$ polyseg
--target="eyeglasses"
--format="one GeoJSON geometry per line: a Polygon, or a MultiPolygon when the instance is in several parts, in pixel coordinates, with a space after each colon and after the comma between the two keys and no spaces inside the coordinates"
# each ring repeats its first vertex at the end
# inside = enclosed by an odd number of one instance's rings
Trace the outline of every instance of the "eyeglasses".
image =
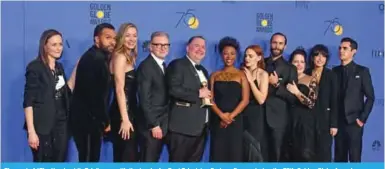
{"type": "Polygon", "coordinates": [[[150,43],[153,45],[158,48],[162,47],[163,48],[169,48],[170,46],[170,44],[166,44],[156,43],[150,43]]]}

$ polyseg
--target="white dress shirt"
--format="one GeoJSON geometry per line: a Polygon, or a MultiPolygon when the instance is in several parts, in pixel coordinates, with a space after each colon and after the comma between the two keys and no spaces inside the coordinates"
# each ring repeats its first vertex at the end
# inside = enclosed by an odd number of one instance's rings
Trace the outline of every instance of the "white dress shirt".
{"type": "Polygon", "coordinates": [[[164,60],[157,57],[152,53],[151,54],[151,55],[155,60],[157,64],[158,64],[161,69],[164,74],[165,72],[163,65],[164,61],[164,60]]]}
{"type": "MultiPolygon", "coordinates": [[[[202,70],[197,70],[195,67],[195,65],[197,65],[193,60],[192,61],[188,55],[186,55],[188,59],[189,59],[197,73],[201,83],[204,82],[206,82],[208,85],[208,81],[204,74],[202,70]]],[[[208,110],[206,107],[206,117],[205,121],[207,124],[208,120],[208,110]]]]}

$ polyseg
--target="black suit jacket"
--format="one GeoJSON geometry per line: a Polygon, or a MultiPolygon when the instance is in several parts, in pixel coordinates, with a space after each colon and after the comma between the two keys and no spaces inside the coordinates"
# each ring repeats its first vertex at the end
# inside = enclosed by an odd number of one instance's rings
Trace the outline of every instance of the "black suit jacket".
{"type": "MultiPolygon", "coordinates": [[[[373,87],[370,73],[368,68],[357,64],[353,62],[351,64],[353,72],[349,77],[348,83],[345,89],[345,96],[340,96],[338,104],[341,106],[340,113],[340,121],[346,120],[348,124],[355,122],[357,118],[361,121],[365,123],[367,120],[374,104],[375,96],[373,87]]],[[[342,66],[338,66],[333,68],[333,72],[334,71],[338,77],[338,82],[341,83],[343,68],[342,70],[342,66]]]]}
{"type": "MultiPolygon", "coordinates": [[[[199,97],[199,90],[201,87],[201,83],[198,74],[193,65],[187,57],[177,59],[173,60],[169,65],[166,72],[167,81],[169,88],[169,93],[171,97],[171,110],[169,116],[169,130],[173,132],[194,136],[198,136],[202,133],[205,126],[207,108],[201,108],[201,100],[199,97]]],[[[203,71],[209,83],[209,76],[207,70],[203,67],[203,71]]]]}
{"type": "MultiPolygon", "coordinates": [[[[39,58],[38,58],[30,62],[27,66],[25,75],[26,81],[24,91],[24,97],[23,106],[24,108],[32,106],[33,110],[33,116],[35,131],[39,134],[45,135],[50,133],[56,121],[55,117],[57,109],[55,105],[55,80],[53,75],[48,66],[39,58]]],[[[64,86],[64,95],[66,110],[68,116],[69,102],[71,91],[67,85],[64,86]]],[[[56,62],[56,66],[61,74],[63,75],[65,82],[67,82],[64,70],[62,66],[59,62],[56,62]]],[[[28,129],[26,123],[24,123],[24,129],[28,129]]]]}
{"type": "Polygon", "coordinates": [[[280,129],[284,129],[287,125],[289,118],[289,107],[290,103],[295,102],[296,98],[286,89],[286,85],[293,82],[298,83],[297,71],[295,66],[290,63],[286,61],[281,57],[274,61],[270,57],[265,59],[266,67],[268,74],[272,74],[275,70],[279,79],[279,86],[275,87],[269,84],[268,95],[265,103],[266,109],[266,114],[267,122],[270,127],[280,129]]]}
{"type": "MultiPolygon", "coordinates": [[[[330,128],[337,128],[338,120],[338,109],[339,111],[338,104],[338,84],[336,76],[334,72],[329,69],[325,67],[322,72],[321,77],[319,84],[318,94],[317,99],[312,112],[316,113],[317,128],[321,130],[330,130],[330,128]]],[[[304,72],[310,76],[312,71],[313,70],[309,69],[304,72]]]]}
{"type": "Polygon", "coordinates": [[[164,134],[166,134],[168,129],[168,112],[169,100],[165,75],[160,67],[155,60],[150,54],[146,59],[142,61],[137,70],[138,92],[139,99],[140,105],[140,112],[138,116],[138,121],[139,127],[143,128],[147,130],[151,129],[157,126],[160,126],[164,134]]]}
{"type": "Polygon", "coordinates": [[[79,61],[77,68],[75,84],[71,107],[71,120],[74,130],[84,130],[93,131],[98,130],[103,131],[109,124],[108,112],[109,94],[111,85],[110,82],[111,78],[108,67],[108,53],[92,45],[83,55],[79,61]]]}

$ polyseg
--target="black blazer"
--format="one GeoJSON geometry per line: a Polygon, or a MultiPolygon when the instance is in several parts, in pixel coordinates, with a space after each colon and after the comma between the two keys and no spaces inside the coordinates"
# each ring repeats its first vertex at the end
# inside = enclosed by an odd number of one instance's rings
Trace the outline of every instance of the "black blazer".
{"type": "MultiPolygon", "coordinates": [[[[375,96],[370,73],[368,68],[357,64],[352,61],[352,65],[353,74],[349,76],[349,80],[345,89],[345,96],[340,96],[339,102],[338,102],[341,107],[340,116],[340,121],[347,120],[348,124],[355,122],[357,118],[364,123],[366,122],[373,107],[375,96]]],[[[338,82],[341,83],[343,68],[342,70],[342,66],[338,66],[333,68],[333,72],[334,71],[338,77],[338,82]]]]}
{"type": "MultiPolygon", "coordinates": [[[[166,72],[167,81],[169,88],[169,93],[171,97],[171,110],[169,116],[169,129],[170,131],[193,136],[199,136],[203,132],[205,125],[207,108],[201,108],[201,100],[199,97],[199,90],[201,87],[201,83],[199,79],[198,74],[190,60],[185,55],[185,57],[173,60],[169,65],[166,72]]],[[[209,76],[207,71],[204,67],[202,71],[203,71],[209,83],[209,76]]]]}
{"type": "MultiPolygon", "coordinates": [[[[338,85],[337,78],[334,72],[329,69],[325,67],[321,74],[321,78],[319,84],[318,96],[313,109],[312,108],[312,112],[316,113],[316,125],[318,129],[323,130],[330,130],[330,128],[337,128],[339,106],[338,101],[338,85]]],[[[304,72],[310,76],[312,71],[313,70],[309,69],[304,72]]]]}
{"type": "Polygon", "coordinates": [[[108,53],[92,45],[83,55],[79,61],[77,68],[75,84],[72,101],[70,115],[72,126],[74,130],[89,130],[93,131],[98,130],[103,131],[109,124],[108,107],[109,99],[109,95],[111,88],[111,79],[108,67],[108,53]]]}
{"type": "Polygon", "coordinates": [[[146,59],[142,61],[137,70],[138,94],[139,101],[140,105],[140,112],[138,115],[138,126],[147,130],[151,129],[157,126],[160,126],[164,134],[166,134],[168,129],[168,112],[169,100],[166,81],[165,76],[161,68],[156,62],[154,58],[150,54],[146,59]]]}
{"type": "Polygon", "coordinates": [[[266,68],[269,74],[272,74],[275,70],[279,79],[279,86],[275,87],[269,84],[268,95],[265,103],[267,123],[270,127],[280,129],[286,128],[287,124],[290,119],[289,109],[290,103],[295,102],[296,98],[287,90],[286,85],[293,82],[298,83],[297,71],[295,66],[285,60],[281,57],[274,61],[270,57],[265,59],[266,64],[266,68]]]}
{"type": "MultiPolygon", "coordinates": [[[[39,134],[45,135],[50,133],[55,123],[56,108],[55,99],[55,80],[53,75],[48,66],[39,58],[38,58],[30,62],[27,66],[25,75],[26,81],[24,91],[24,97],[23,106],[24,108],[32,106],[33,110],[33,116],[35,131],[39,134]]],[[[67,116],[68,116],[69,104],[70,95],[71,91],[67,85],[64,86],[64,96],[67,116]]],[[[60,62],[56,62],[56,66],[59,71],[63,76],[66,82],[67,82],[64,70],[60,62]]],[[[24,124],[24,129],[27,129],[26,121],[24,124]]]]}

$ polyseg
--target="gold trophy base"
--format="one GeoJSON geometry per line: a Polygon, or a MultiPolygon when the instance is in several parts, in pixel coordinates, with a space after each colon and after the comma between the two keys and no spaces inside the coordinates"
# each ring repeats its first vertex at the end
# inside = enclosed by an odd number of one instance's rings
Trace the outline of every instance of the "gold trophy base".
{"type": "Polygon", "coordinates": [[[201,108],[209,107],[213,105],[210,100],[211,99],[202,99],[202,103],[201,108]]]}

